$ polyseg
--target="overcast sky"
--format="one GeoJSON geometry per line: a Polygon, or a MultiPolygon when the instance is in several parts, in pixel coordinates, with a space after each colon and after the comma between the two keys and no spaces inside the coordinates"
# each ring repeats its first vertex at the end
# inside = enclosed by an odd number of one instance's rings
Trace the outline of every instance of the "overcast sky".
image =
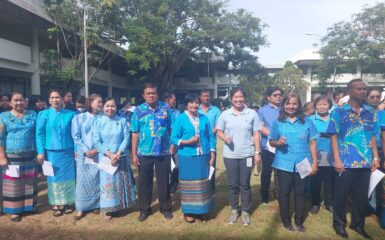
{"type": "Polygon", "coordinates": [[[258,55],[262,64],[284,64],[286,60],[290,60],[293,56],[303,49],[312,49],[314,43],[320,45],[320,37],[314,36],[308,36],[304,33],[312,33],[320,35],[325,35],[328,27],[340,21],[350,20],[352,14],[359,12],[365,4],[372,6],[381,1],[367,0],[230,0],[230,7],[235,9],[238,8],[244,8],[253,13],[269,26],[265,31],[270,45],[268,48],[262,48],[258,55]]]}

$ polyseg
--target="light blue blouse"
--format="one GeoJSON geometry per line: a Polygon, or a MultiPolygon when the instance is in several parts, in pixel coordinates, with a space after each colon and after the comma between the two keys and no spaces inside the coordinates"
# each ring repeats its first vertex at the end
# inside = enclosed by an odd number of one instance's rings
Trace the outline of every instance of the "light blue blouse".
{"type": "Polygon", "coordinates": [[[71,124],[72,120],[76,113],[72,111],[64,109],[58,111],[53,108],[50,108],[39,112],[37,119],[36,128],[36,143],[38,154],[44,154],[45,150],[60,150],[71,149],[75,146],[71,134],[71,124]]]}
{"type": "Polygon", "coordinates": [[[295,172],[295,165],[300,162],[306,158],[307,158],[311,164],[312,160],[309,147],[309,142],[318,138],[319,134],[313,122],[309,119],[305,117],[305,122],[301,123],[299,119],[297,119],[293,122],[287,119],[283,122],[278,120],[274,121],[271,129],[269,139],[278,141],[282,136],[286,137],[287,144],[284,146],[276,148],[275,157],[272,167],[281,170],[291,172],[295,172]]]}
{"type": "MultiPolygon", "coordinates": [[[[179,146],[178,150],[178,154],[182,156],[198,156],[198,147],[196,144],[192,145],[180,145],[180,140],[188,140],[192,138],[196,134],[195,129],[188,116],[185,112],[178,116],[173,125],[172,129],[171,140],[171,144],[179,146]]],[[[215,140],[209,120],[206,116],[202,114],[198,114],[199,120],[199,131],[201,150],[202,148],[202,154],[207,154],[211,151],[215,152],[215,140]]]]}
{"type": "Polygon", "coordinates": [[[15,154],[32,152],[36,152],[35,143],[35,135],[36,117],[36,113],[30,110],[26,110],[22,118],[15,117],[10,111],[1,113],[0,116],[0,146],[5,148],[6,153],[11,154],[15,154]]]}
{"type": "Polygon", "coordinates": [[[74,140],[76,152],[78,158],[84,158],[84,153],[88,152],[87,151],[95,149],[95,148],[92,137],[92,132],[95,120],[100,117],[102,116],[102,114],[94,115],[88,112],[84,112],[75,116],[72,121],[72,136],[74,140]]]}
{"type": "Polygon", "coordinates": [[[93,137],[92,135],[93,143],[95,146],[99,153],[103,153],[104,154],[107,150],[113,153],[115,153],[120,150],[122,152],[126,153],[129,144],[130,138],[130,134],[126,119],[115,115],[115,116],[111,118],[107,116],[103,115],[95,121],[93,131],[92,129],[93,137]]]}

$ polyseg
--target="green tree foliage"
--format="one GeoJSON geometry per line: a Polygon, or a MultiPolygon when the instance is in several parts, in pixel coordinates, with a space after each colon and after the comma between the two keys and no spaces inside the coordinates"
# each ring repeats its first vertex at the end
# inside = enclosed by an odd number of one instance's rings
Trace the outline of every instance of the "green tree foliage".
{"type": "Polygon", "coordinates": [[[54,49],[47,49],[43,51],[44,56],[46,60],[41,64],[43,85],[61,87],[67,90],[79,88],[83,83],[80,81],[75,81],[75,79],[83,78],[81,68],[82,68],[85,55],[84,50],[84,30],[83,19],[84,13],[87,13],[87,26],[86,30],[88,53],[88,59],[90,66],[89,79],[91,79],[97,71],[114,58],[122,50],[117,45],[125,42],[122,32],[122,21],[123,13],[120,5],[121,1],[117,0],[44,0],[44,9],[51,18],[54,25],[46,30],[50,38],[55,42],[56,46],[54,49]]]}
{"type": "Polygon", "coordinates": [[[260,67],[257,75],[253,76],[247,75],[241,75],[239,78],[240,82],[240,86],[245,92],[246,96],[246,100],[252,104],[253,106],[257,105],[261,105],[263,104],[265,99],[264,94],[267,87],[273,85],[274,81],[273,77],[269,76],[269,75],[265,68],[260,67]]]}
{"type": "Polygon", "coordinates": [[[283,69],[275,74],[274,77],[274,84],[282,88],[285,93],[293,92],[298,94],[302,94],[305,93],[309,85],[304,79],[303,81],[303,74],[302,70],[296,67],[291,61],[287,61],[285,64],[283,69]]]}
{"type": "Polygon", "coordinates": [[[385,7],[385,3],[379,3],[371,8],[366,6],[357,14],[353,15],[351,21],[337,23],[328,29],[327,35],[322,40],[324,44],[321,50],[322,60],[320,71],[320,84],[326,87],[327,79],[334,78],[339,74],[345,72],[350,72],[355,73],[355,68],[351,65],[360,65],[361,69],[368,68],[377,62],[385,63],[385,7]]]}
{"type": "Polygon", "coordinates": [[[130,74],[146,79],[157,81],[162,89],[169,88],[173,83],[175,76],[187,59],[199,58],[199,54],[210,54],[218,56],[226,63],[231,61],[235,68],[234,73],[251,73],[257,69],[257,57],[253,54],[259,51],[259,47],[266,44],[266,39],[262,32],[265,26],[257,17],[244,10],[239,10],[235,12],[230,12],[226,10],[225,2],[221,0],[125,0],[126,10],[125,31],[129,46],[125,56],[130,67],[130,74]]]}

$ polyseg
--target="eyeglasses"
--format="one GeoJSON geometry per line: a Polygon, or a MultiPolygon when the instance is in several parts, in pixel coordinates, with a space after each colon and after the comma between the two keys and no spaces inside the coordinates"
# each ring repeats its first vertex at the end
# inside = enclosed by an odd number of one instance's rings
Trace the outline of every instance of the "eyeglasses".
{"type": "Polygon", "coordinates": [[[277,97],[281,97],[283,95],[279,93],[275,94],[272,94],[272,96],[277,97]]]}
{"type": "Polygon", "coordinates": [[[378,95],[372,95],[374,96],[369,96],[369,99],[379,99],[382,97],[378,95]]]}

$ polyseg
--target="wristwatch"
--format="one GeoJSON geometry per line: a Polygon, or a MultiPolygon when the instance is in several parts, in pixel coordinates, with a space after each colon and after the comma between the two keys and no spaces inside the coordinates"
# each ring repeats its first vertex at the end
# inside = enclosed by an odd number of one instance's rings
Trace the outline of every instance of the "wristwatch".
{"type": "Polygon", "coordinates": [[[374,157],[373,160],[375,161],[379,161],[382,160],[378,157],[374,157]]]}
{"type": "Polygon", "coordinates": [[[260,155],[262,153],[259,151],[255,151],[256,154],[260,155]]]}

